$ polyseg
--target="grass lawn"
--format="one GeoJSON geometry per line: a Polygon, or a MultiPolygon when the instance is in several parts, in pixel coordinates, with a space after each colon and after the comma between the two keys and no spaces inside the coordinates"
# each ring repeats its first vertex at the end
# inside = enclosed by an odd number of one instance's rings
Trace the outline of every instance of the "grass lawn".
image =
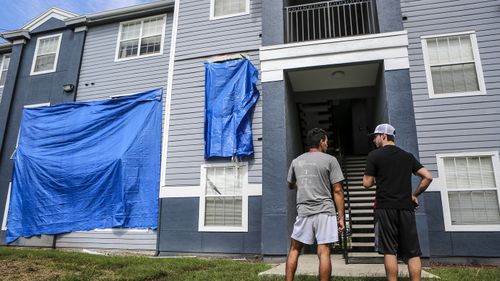
{"type": "MultiPolygon", "coordinates": [[[[258,273],[271,268],[271,265],[260,262],[246,262],[221,259],[175,258],[168,259],[137,256],[103,256],[80,253],[46,249],[37,249],[0,247],[0,280],[14,280],[18,281],[33,280],[152,280],[173,280],[177,281],[200,280],[255,280],[266,281],[283,280],[283,278],[258,278],[258,273]]],[[[429,271],[442,277],[442,280],[500,280],[500,269],[493,267],[436,267],[429,271]]],[[[347,278],[341,279],[335,278],[335,280],[353,281],[357,280],[373,281],[384,279],[370,278],[347,278]]],[[[318,280],[314,277],[299,277],[295,280],[304,281],[318,280]]]]}

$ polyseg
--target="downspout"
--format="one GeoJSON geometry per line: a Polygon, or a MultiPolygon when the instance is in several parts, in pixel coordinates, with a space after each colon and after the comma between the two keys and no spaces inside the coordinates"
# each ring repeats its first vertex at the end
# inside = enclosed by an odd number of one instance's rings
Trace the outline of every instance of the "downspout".
{"type": "Polygon", "coordinates": [[[178,23],[179,14],[180,0],[175,0],[171,39],[169,62],[166,91],[165,114],[163,128],[163,133],[161,159],[159,195],[158,224],[155,256],[160,256],[160,238],[161,226],[162,200],[162,189],[166,182],[166,170],[168,147],[168,140],[170,121],[171,98],[172,94],[172,87],[174,70],[175,60],[175,54],[178,23]]]}

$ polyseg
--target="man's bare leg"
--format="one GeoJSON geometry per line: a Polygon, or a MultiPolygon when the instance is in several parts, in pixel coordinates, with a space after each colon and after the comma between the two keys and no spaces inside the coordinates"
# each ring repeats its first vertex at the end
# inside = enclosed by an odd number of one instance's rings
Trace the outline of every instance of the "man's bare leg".
{"type": "Polygon", "coordinates": [[[396,255],[385,254],[384,257],[384,263],[386,274],[387,280],[390,281],[396,281],[398,276],[398,268],[397,259],[396,255]]]}
{"type": "Polygon", "coordinates": [[[411,258],[408,261],[408,269],[410,276],[410,280],[413,281],[420,281],[421,279],[421,271],[422,267],[421,264],[421,260],[419,256],[411,258]]]}
{"type": "Polygon", "coordinates": [[[322,281],[326,281],[330,280],[331,274],[331,268],[330,249],[330,245],[328,244],[321,244],[317,246],[317,253],[319,260],[319,280],[322,281]]]}
{"type": "Polygon", "coordinates": [[[298,262],[298,259],[303,246],[304,245],[300,242],[292,238],[291,240],[291,244],[290,249],[287,260],[286,269],[286,281],[293,281],[295,274],[298,262]]]}

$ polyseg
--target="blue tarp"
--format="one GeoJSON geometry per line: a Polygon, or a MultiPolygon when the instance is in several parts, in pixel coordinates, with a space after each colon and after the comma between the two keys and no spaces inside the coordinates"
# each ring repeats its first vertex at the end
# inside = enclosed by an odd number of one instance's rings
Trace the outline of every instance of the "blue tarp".
{"type": "Polygon", "coordinates": [[[240,59],[238,60],[233,60],[222,63],[206,63],[205,98],[205,160],[214,157],[231,157],[234,155],[241,157],[249,156],[254,152],[253,147],[251,125],[251,116],[252,110],[259,97],[259,93],[256,87],[258,76],[258,71],[248,59],[240,59]]]}
{"type": "Polygon", "coordinates": [[[161,108],[162,88],[148,92],[104,101],[64,103],[55,106],[25,109],[23,113],[19,142],[14,163],[14,171],[8,220],[6,242],[10,243],[20,237],[44,234],[55,234],[74,231],[116,227],[129,228],[157,228],[162,112],[161,108]]]}

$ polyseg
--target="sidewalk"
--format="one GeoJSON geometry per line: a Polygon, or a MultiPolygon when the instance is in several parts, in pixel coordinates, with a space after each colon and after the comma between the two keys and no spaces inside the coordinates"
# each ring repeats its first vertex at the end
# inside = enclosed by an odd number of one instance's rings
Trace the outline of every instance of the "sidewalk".
{"type": "MultiPolygon", "coordinates": [[[[351,277],[385,277],[385,272],[383,264],[350,264],[346,265],[341,255],[332,255],[332,276],[351,277]]],[[[301,255],[299,259],[298,269],[297,267],[296,275],[309,275],[318,276],[318,259],[316,255],[301,255]]],[[[285,276],[285,262],[275,267],[259,274],[259,276],[278,275],[285,276]]],[[[399,277],[407,277],[409,276],[406,264],[399,264],[399,277]]],[[[422,278],[434,278],[439,279],[439,277],[425,271],[422,271],[422,278]]]]}

